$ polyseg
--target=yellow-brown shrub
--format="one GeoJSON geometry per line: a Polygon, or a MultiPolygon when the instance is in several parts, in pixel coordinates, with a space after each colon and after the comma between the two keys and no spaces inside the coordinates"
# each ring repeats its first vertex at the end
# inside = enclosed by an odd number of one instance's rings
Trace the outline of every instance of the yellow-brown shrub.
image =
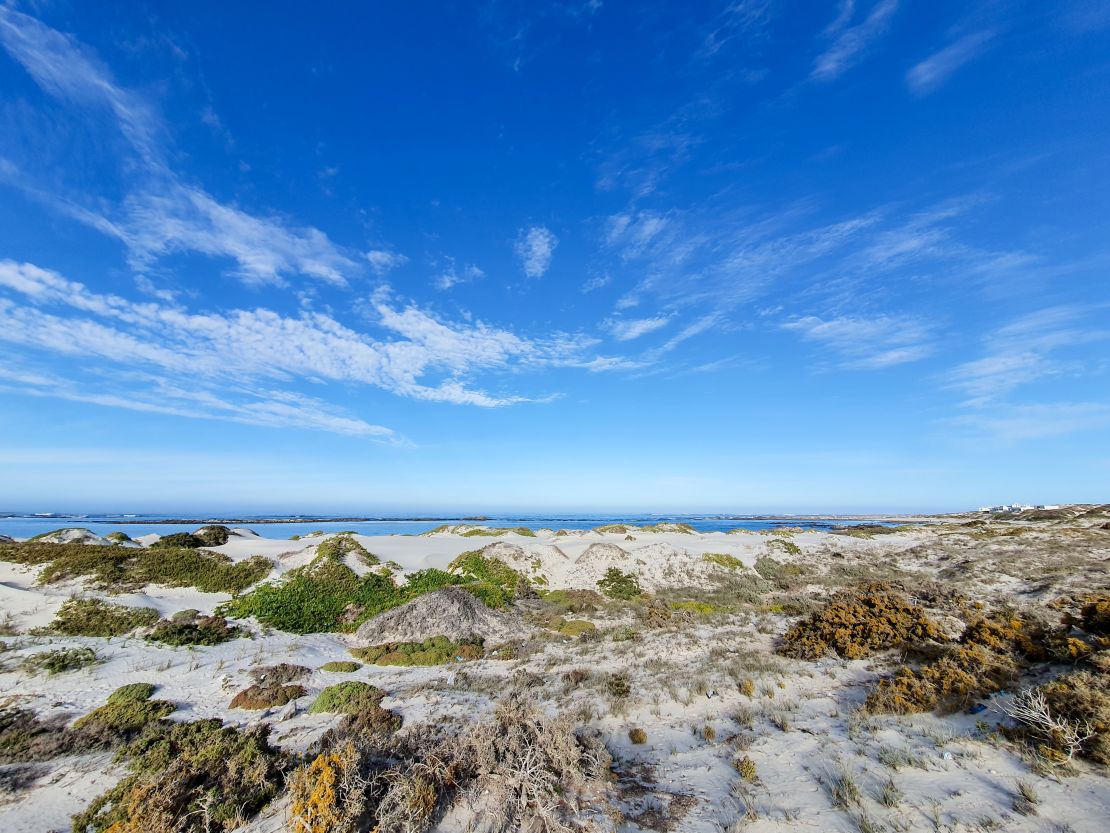
{"type": "Polygon", "coordinates": [[[836,595],[824,607],[792,626],[778,651],[784,655],[804,659],[817,659],[832,650],[845,659],[859,659],[880,650],[898,647],[908,642],[944,639],[943,633],[922,607],[912,603],[904,596],[883,583],[872,583],[852,591],[836,595]]]}

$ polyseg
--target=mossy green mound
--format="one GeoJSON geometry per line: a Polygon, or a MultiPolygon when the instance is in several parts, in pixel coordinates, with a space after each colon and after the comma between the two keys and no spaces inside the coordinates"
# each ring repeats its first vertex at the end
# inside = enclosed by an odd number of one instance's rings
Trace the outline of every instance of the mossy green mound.
{"type": "Polygon", "coordinates": [[[319,670],[334,673],[349,673],[354,672],[363,667],[361,663],[350,661],[332,661],[321,666],[319,670]]]}
{"type": "Polygon", "coordinates": [[[425,666],[438,665],[454,661],[480,659],[484,653],[480,640],[456,642],[441,635],[419,642],[397,642],[362,648],[352,649],[351,653],[357,658],[373,664],[401,666],[425,666]]]}

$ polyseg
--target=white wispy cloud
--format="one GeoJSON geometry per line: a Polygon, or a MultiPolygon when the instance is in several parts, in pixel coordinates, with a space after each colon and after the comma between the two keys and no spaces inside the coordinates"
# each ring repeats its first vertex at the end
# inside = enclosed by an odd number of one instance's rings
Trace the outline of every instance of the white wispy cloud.
{"type": "Polygon", "coordinates": [[[840,3],[834,23],[826,30],[826,35],[832,38],[832,43],[816,58],[811,77],[821,81],[833,81],[861,60],[867,48],[885,33],[899,5],[898,0],[878,0],[872,6],[864,18],[854,25],[849,25],[854,18],[854,3],[840,3]]]}
{"type": "Polygon", "coordinates": [[[629,341],[658,330],[666,326],[670,320],[669,315],[656,317],[627,320],[617,319],[609,321],[607,325],[609,330],[615,339],[619,341],[629,341]]]}
{"type": "MultiPolygon", "coordinates": [[[[233,273],[249,283],[272,283],[297,274],[339,284],[358,269],[352,258],[321,231],[275,215],[262,216],[219,201],[196,184],[184,181],[167,159],[168,133],[155,108],[142,96],[117,84],[106,66],[83,44],[6,5],[0,5],[0,43],[46,93],[77,109],[82,128],[117,130],[127,150],[116,160],[125,192],[122,199],[114,202],[101,194],[89,195],[74,187],[68,196],[36,187],[32,157],[22,167],[9,160],[1,171],[9,181],[59,211],[121,241],[127,247],[132,268],[144,270],[160,257],[177,252],[196,252],[235,261],[233,273]]],[[[57,171],[46,172],[56,180],[57,171]]]]}
{"type": "Polygon", "coordinates": [[[924,359],[933,353],[932,328],[916,318],[891,315],[845,316],[827,319],[811,316],[797,318],[782,324],[783,328],[800,334],[804,339],[822,344],[838,355],[837,366],[847,369],[877,370],[924,359]]]}
{"type": "Polygon", "coordinates": [[[458,265],[453,258],[447,258],[444,267],[434,282],[435,286],[442,290],[447,290],[458,284],[470,282],[483,278],[486,272],[474,264],[458,265]]]}
{"type": "Polygon", "coordinates": [[[958,364],[944,376],[946,386],[963,392],[968,398],[963,404],[970,407],[983,407],[998,401],[1018,388],[1046,378],[1081,369],[1083,363],[1065,353],[1067,349],[1110,339],[1110,329],[1099,321],[1108,305],[1095,303],[1089,306],[1057,305],[1022,315],[986,334],[983,340],[983,356],[958,364]]]}
{"type": "Polygon", "coordinates": [[[954,73],[961,67],[980,55],[985,49],[994,35],[993,31],[986,30],[967,34],[933,54],[911,68],[906,74],[906,82],[911,92],[919,96],[927,95],[937,89],[954,73]]]}
{"type": "Polygon", "coordinates": [[[409,261],[409,257],[387,249],[373,249],[365,253],[365,257],[373,270],[379,277],[383,277],[391,271],[404,265],[409,261]]]}
{"type": "MultiPolygon", "coordinates": [[[[0,260],[0,341],[37,355],[64,356],[75,375],[64,385],[37,385],[67,392],[68,398],[101,396],[79,384],[78,372],[84,365],[117,367],[116,373],[142,372],[149,394],[127,397],[131,407],[161,407],[187,398],[183,391],[216,396],[205,404],[206,414],[233,413],[218,404],[226,390],[268,390],[274,385],[308,381],[370,385],[413,399],[493,407],[529,400],[529,396],[490,393],[467,383],[476,372],[547,366],[582,366],[590,360],[585,353],[597,340],[561,333],[534,340],[482,323],[444,321],[412,305],[397,305],[386,288],[378,291],[371,301],[377,325],[396,337],[380,340],[345,326],[331,316],[306,310],[293,318],[263,308],[199,313],[162,301],[136,301],[92,291],[80,283],[34,265],[0,260]]],[[[258,403],[236,398],[232,419],[292,421],[298,413],[320,412],[315,427],[328,423],[352,433],[361,421],[343,423],[344,415],[333,413],[296,393],[271,389],[258,403]]]]}
{"type": "Polygon", "coordinates": [[[530,278],[538,278],[543,276],[549,269],[558,240],[554,233],[544,226],[533,226],[526,229],[521,229],[514,245],[514,250],[520,262],[525,275],[530,278]]]}
{"type": "Polygon", "coordinates": [[[963,415],[947,420],[947,424],[968,429],[975,434],[984,434],[999,442],[1011,443],[1049,438],[1087,431],[1103,431],[1110,426],[1110,404],[1088,402],[1061,402],[1015,405],[998,407],[989,411],[963,415]]]}

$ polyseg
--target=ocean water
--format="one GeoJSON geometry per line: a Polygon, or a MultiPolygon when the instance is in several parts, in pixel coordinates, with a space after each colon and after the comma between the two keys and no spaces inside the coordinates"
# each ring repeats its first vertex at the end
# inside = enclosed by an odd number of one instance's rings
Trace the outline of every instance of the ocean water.
{"type": "MultiPolygon", "coordinates": [[[[646,525],[665,521],[686,523],[701,532],[724,531],[735,529],[762,530],[785,526],[819,529],[864,522],[827,517],[789,518],[732,517],[719,515],[525,515],[502,515],[479,521],[464,520],[460,517],[439,517],[432,519],[387,518],[368,520],[329,520],[324,516],[312,516],[311,520],[290,516],[237,516],[237,521],[226,525],[248,527],[266,538],[287,538],[320,530],[330,533],[351,530],[365,535],[420,534],[443,524],[475,523],[489,526],[564,529],[588,529],[611,523],[646,525]]],[[[100,535],[120,529],[132,537],[154,533],[165,535],[175,532],[192,531],[204,524],[199,515],[192,523],[158,523],[172,516],[160,515],[59,515],[50,517],[28,516],[0,516],[0,534],[22,539],[65,527],[82,527],[100,535]]]]}

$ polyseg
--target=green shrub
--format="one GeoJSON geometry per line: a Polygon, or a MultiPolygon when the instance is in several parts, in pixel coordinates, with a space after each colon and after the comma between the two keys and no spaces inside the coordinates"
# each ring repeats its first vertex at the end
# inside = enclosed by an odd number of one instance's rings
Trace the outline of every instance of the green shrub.
{"type": "Polygon", "coordinates": [[[230,625],[223,616],[213,616],[199,616],[189,619],[162,621],[146,636],[148,640],[175,646],[196,645],[212,646],[243,636],[244,632],[239,626],[230,625]]]}
{"type": "Polygon", "coordinates": [[[132,773],[92,802],[88,809],[74,818],[73,833],[200,833],[237,828],[241,819],[250,819],[280,791],[289,759],[284,753],[269,746],[266,726],[243,732],[223,727],[219,718],[186,723],[162,720],[150,725],[120,753],[132,773]]]}
{"type": "Polygon", "coordinates": [[[767,542],[768,547],[781,549],[785,553],[794,556],[799,556],[802,552],[801,548],[796,544],[791,541],[780,538],[776,538],[767,542]]]}
{"type": "Polygon", "coordinates": [[[204,539],[191,533],[179,532],[160,537],[157,541],[150,545],[151,549],[164,549],[168,548],[173,549],[180,548],[195,549],[205,546],[206,543],[204,539]]]}
{"type": "Polygon", "coordinates": [[[71,598],[60,607],[50,627],[53,632],[69,635],[107,637],[124,635],[138,628],[151,626],[158,621],[158,613],[154,608],[133,607],[110,603],[94,598],[79,599],[71,598]]]}
{"type": "Polygon", "coordinates": [[[321,666],[319,670],[334,673],[349,673],[354,672],[362,668],[362,664],[357,662],[349,661],[331,661],[321,666]]]}
{"type": "Polygon", "coordinates": [[[278,582],[258,585],[249,593],[231,601],[220,610],[238,618],[253,616],[266,625],[288,632],[304,634],[317,632],[352,631],[367,618],[403,603],[409,597],[389,578],[372,572],[360,577],[348,566],[327,556],[318,556],[310,565],[290,571],[278,582]]]}
{"type": "Polygon", "coordinates": [[[600,592],[609,598],[621,600],[629,600],[641,595],[643,591],[635,576],[629,573],[625,573],[615,567],[610,567],[603,578],[598,581],[597,585],[600,592]]]}
{"type": "Polygon", "coordinates": [[[485,582],[475,582],[461,585],[461,589],[473,595],[490,608],[503,608],[513,599],[514,591],[498,585],[485,582]]]}
{"type": "Polygon", "coordinates": [[[596,624],[585,620],[568,620],[558,619],[554,624],[553,629],[566,636],[573,637],[578,637],[587,632],[591,632],[596,631],[596,624]]]}
{"type": "Polygon", "coordinates": [[[484,557],[480,551],[469,551],[461,554],[448,565],[448,571],[474,582],[485,583],[498,587],[508,592],[510,596],[520,580],[524,577],[499,559],[484,557]]]}
{"type": "Polygon", "coordinates": [[[269,573],[273,565],[268,559],[258,556],[235,564],[225,555],[186,548],[164,548],[157,550],[111,546],[91,546],[80,544],[50,544],[40,543],[0,544],[0,560],[42,567],[37,582],[44,585],[87,576],[94,587],[115,592],[134,591],[150,583],[173,587],[194,587],[204,592],[239,593],[269,573]]]}
{"type": "Polygon", "coordinates": [[[463,577],[434,568],[411,572],[407,575],[405,589],[414,596],[422,594],[446,587],[461,584],[467,580],[463,577]]]}
{"type": "Polygon", "coordinates": [[[221,525],[206,525],[197,530],[192,534],[206,546],[219,546],[227,543],[231,536],[231,532],[228,527],[221,525]]]}
{"type": "Polygon", "coordinates": [[[789,629],[778,652],[801,659],[817,659],[832,650],[845,659],[858,659],[880,650],[898,647],[910,641],[943,640],[943,633],[924,610],[884,584],[874,583],[854,591],[838,594],[822,608],[789,629]]]}
{"type": "Polygon", "coordinates": [[[708,563],[712,563],[730,570],[738,570],[744,567],[742,560],[732,555],[723,553],[707,553],[702,556],[702,561],[708,563]]]}
{"type": "Polygon", "coordinates": [[[403,666],[426,666],[442,664],[460,659],[469,660],[481,658],[484,654],[481,639],[466,640],[455,642],[444,636],[438,636],[419,642],[386,643],[376,646],[352,649],[351,653],[357,658],[373,664],[403,666]]]}
{"type": "Polygon", "coordinates": [[[385,694],[378,688],[365,682],[347,681],[323,689],[309,709],[309,713],[328,713],[353,714],[379,706],[385,694]]]}
{"type": "Polygon", "coordinates": [[[595,613],[604,602],[603,597],[595,591],[576,589],[551,590],[542,594],[542,598],[546,605],[554,606],[559,613],[595,613]]]}
{"type": "Polygon", "coordinates": [[[107,539],[119,543],[128,542],[133,540],[127,534],[121,531],[114,531],[109,533],[104,537],[107,539]]]}
{"type": "Polygon", "coordinates": [[[379,559],[368,551],[353,537],[353,533],[341,533],[320,542],[316,547],[316,556],[339,562],[348,554],[355,554],[361,562],[368,566],[373,566],[379,563],[379,559]]]}
{"type": "Polygon", "coordinates": [[[81,732],[86,739],[97,739],[100,746],[110,746],[133,738],[148,725],[168,716],[177,709],[173,703],[151,699],[156,686],[147,682],[122,686],[110,695],[105,704],[79,719],[73,724],[73,728],[81,732]]]}
{"type": "MultiPolygon", "coordinates": [[[[759,556],[755,562],[754,569],[762,578],[770,582],[777,588],[781,590],[791,590],[802,584],[800,580],[806,573],[805,568],[798,564],[780,562],[769,556],[759,556]]],[[[789,544],[796,547],[792,542],[781,541],[776,539],[775,543],[789,544]]]]}
{"type": "Polygon", "coordinates": [[[100,661],[95,651],[86,647],[78,648],[65,648],[36,653],[26,657],[21,664],[22,669],[29,673],[35,674],[44,672],[54,674],[77,670],[96,664],[100,661]]]}

